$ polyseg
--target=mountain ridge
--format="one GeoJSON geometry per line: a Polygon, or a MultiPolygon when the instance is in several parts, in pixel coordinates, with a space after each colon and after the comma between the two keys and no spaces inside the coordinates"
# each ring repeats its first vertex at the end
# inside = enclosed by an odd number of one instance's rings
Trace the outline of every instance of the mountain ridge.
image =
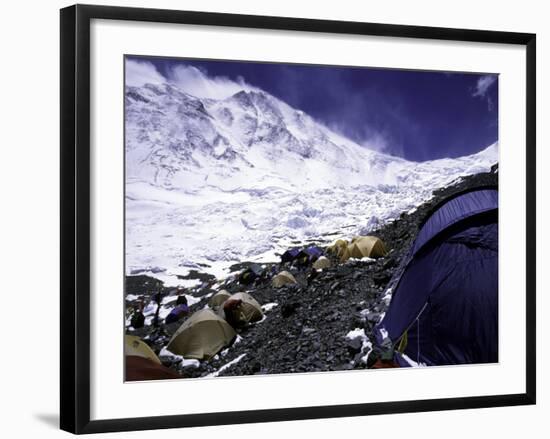
{"type": "Polygon", "coordinates": [[[126,145],[127,271],[156,271],[155,275],[177,283],[177,276],[199,267],[220,276],[230,264],[246,259],[262,261],[274,258],[276,253],[292,243],[336,233],[355,233],[365,230],[366,225],[386,222],[430,198],[432,190],[445,186],[466,175],[487,171],[498,159],[498,148],[496,143],[473,155],[454,159],[441,159],[424,162],[413,162],[378,152],[357,144],[332,131],[309,116],[263,91],[240,91],[220,100],[197,98],[169,84],[126,87],[126,145]]]}

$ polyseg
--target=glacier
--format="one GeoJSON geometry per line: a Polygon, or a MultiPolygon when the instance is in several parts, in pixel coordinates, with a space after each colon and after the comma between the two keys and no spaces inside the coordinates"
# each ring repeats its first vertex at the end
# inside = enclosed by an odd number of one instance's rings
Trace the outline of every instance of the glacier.
{"type": "Polygon", "coordinates": [[[428,200],[435,189],[446,186],[464,176],[487,171],[498,159],[498,143],[470,156],[415,162],[381,153],[365,145],[360,145],[331,130],[304,113],[261,90],[242,90],[224,99],[199,98],[186,93],[172,83],[126,86],[125,105],[125,144],[126,274],[147,274],[164,281],[166,285],[193,286],[201,281],[194,279],[180,279],[194,269],[222,278],[228,275],[230,266],[241,261],[262,262],[278,261],[277,255],[290,246],[312,242],[323,243],[369,231],[428,200]]]}

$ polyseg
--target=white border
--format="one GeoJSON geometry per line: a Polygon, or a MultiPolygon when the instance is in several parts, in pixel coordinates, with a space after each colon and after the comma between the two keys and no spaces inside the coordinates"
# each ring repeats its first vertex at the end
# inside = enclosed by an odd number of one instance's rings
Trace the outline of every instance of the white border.
{"type": "Polygon", "coordinates": [[[493,395],[525,392],[525,241],[525,67],[525,48],[517,46],[291,32],[94,20],[91,26],[91,108],[92,211],[91,366],[91,419],[105,419],[209,412],[358,403],[467,396],[493,395]],[[386,67],[499,73],[500,129],[500,271],[500,363],[494,365],[284,375],[123,384],[123,348],[121,295],[123,284],[123,54],[132,54],[386,67]]]}

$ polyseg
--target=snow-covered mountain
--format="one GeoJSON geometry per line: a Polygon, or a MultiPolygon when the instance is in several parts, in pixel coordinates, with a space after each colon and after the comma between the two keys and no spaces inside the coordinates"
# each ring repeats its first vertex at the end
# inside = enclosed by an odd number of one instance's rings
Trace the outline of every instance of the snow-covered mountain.
{"type": "Polygon", "coordinates": [[[194,97],[169,84],[147,84],[141,87],[126,87],[126,252],[128,273],[148,273],[171,283],[181,283],[174,275],[184,275],[191,269],[200,269],[222,277],[229,265],[245,260],[275,260],[275,253],[294,243],[314,239],[330,240],[341,235],[351,236],[416,206],[429,197],[433,189],[446,185],[460,176],[486,171],[499,159],[496,144],[472,156],[418,163],[383,154],[359,145],[333,132],[304,113],[260,90],[242,90],[224,99],[217,100],[194,97]]]}

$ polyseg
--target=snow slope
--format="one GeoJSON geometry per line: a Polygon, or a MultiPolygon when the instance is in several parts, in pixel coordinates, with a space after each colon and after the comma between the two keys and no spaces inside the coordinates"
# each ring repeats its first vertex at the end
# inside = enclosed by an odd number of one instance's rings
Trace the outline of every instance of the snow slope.
{"type": "Polygon", "coordinates": [[[496,144],[472,156],[417,163],[386,155],[357,144],[331,131],[308,116],[263,91],[241,91],[224,99],[216,100],[193,97],[171,84],[148,85],[126,88],[126,246],[127,274],[146,273],[172,284],[185,284],[175,276],[184,275],[191,269],[199,269],[223,278],[231,264],[238,262],[276,260],[276,254],[292,244],[312,239],[326,241],[363,232],[416,206],[431,196],[431,192],[464,175],[487,171],[499,158],[496,144]]]}

